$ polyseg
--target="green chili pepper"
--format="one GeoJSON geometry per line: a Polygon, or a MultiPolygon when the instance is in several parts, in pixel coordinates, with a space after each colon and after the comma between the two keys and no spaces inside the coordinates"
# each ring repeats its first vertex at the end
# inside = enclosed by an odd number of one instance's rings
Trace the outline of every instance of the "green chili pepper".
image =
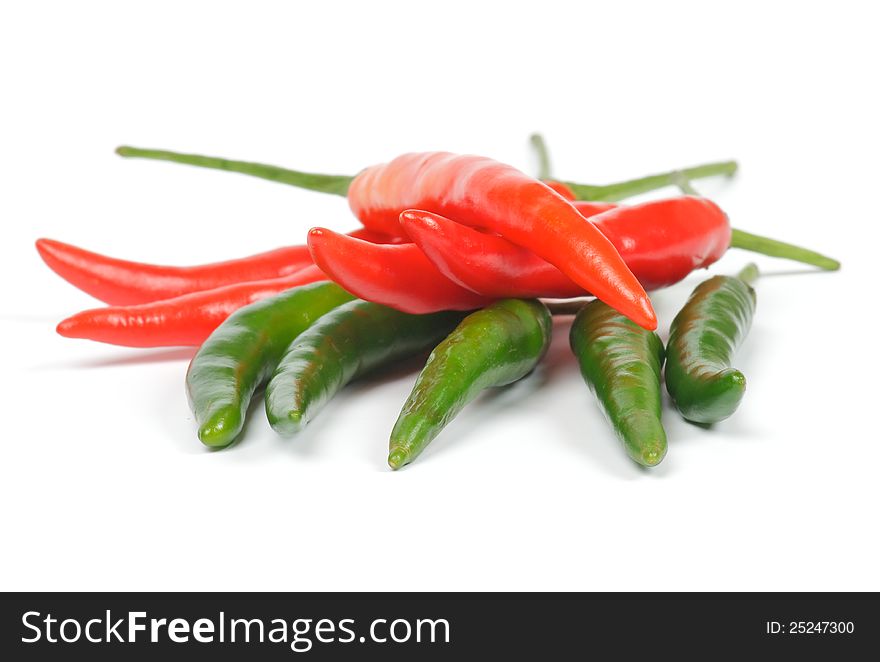
{"type": "Polygon", "coordinates": [[[395,470],[415,459],[455,416],[484,389],[509,384],[528,374],[546,352],[551,337],[552,321],[547,306],[536,300],[504,299],[469,315],[432,352],[397,420],[391,435],[388,463],[395,470]]]}
{"type": "Polygon", "coordinates": [[[603,410],[630,457],[639,464],[646,466],[656,466],[666,454],[667,440],[661,421],[661,371],[664,355],[663,343],[656,333],[645,330],[600,301],[595,300],[582,308],[573,322],[570,333],[570,345],[579,363],[582,376],[596,396],[603,410]]]}
{"type": "Polygon", "coordinates": [[[209,447],[224,447],[233,442],[242,429],[247,409],[254,392],[272,373],[285,349],[292,340],[328,311],[352,299],[351,295],[334,283],[320,282],[295,288],[247,306],[235,312],[210,335],[191,362],[186,377],[187,391],[199,428],[199,439],[209,447]]]}
{"type": "Polygon", "coordinates": [[[746,382],[744,375],[731,367],[732,356],[747,334],[751,324],[756,304],[755,292],[750,284],[759,274],[755,265],[748,265],[737,277],[716,276],[698,285],[672,323],[667,347],[666,386],[676,406],[685,419],[696,423],[711,424],[729,417],[737,408],[745,392],[746,382]]]}
{"type": "Polygon", "coordinates": [[[372,369],[416,354],[431,348],[455,327],[464,314],[456,312],[444,312],[422,315],[407,314],[379,304],[355,300],[329,312],[290,344],[268,384],[266,392],[266,411],[270,424],[278,433],[291,434],[301,429],[346,384],[372,369]]]}

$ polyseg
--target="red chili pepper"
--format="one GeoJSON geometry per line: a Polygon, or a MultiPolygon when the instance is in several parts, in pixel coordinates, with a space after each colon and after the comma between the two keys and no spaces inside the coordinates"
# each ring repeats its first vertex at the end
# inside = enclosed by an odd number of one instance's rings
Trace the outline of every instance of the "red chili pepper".
{"type": "Polygon", "coordinates": [[[546,185],[569,201],[575,201],[577,197],[570,187],[561,182],[550,180],[542,180],[546,185]]]}
{"type": "Polygon", "coordinates": [[[408,209],[422,209],[440,214],[458,222],[491,230],[520,245],[525,246],[557,267],[579,285],[643,327],[656,329],[656,317],[647,294],[627,267],[614,247],[592,224],[583,222],[583,218],[571,204],[544,184],[511,167],[483,157],[461,156],[445,153],[405,154],[386,164],[368,168],[353,179],[347,192],[350,206],[365,227],[389,234],[399,232],[399,214],[408,209]]]}
{"type": "Polygon", "coordinates": [[[433,213],[417,210],[407,210],[401,216],[401,224],[419,248],[443,275],[459,285],[476,293],[495,298],[534,298],[538,297],[561,298],[579,297],[585,294],[584,288],[575,283],[555,267],[530,251],[498,235],[485,233],[433,213]]]}
{"type": "Polygon", "coordinates": [[[66,337],[86,339],[113,344],[133,347],[198,346],[233,312],[246,305],[293,287],[327,279],[317,266],[311,265],[294,274],[281,278],[240,283],[154,302],[129,306],[115,306],[86,310],[64,320],[57,327],[58,334],[66,337]]]}
{"type": "MultiPolygon", "coordinates": [[[[110,305],[130,305],[162,300],[237,283],[285,277],[313,264],[307,245],[284,247],[242,258],[195,266],[167,266],[128,261],[99,254],[68,244],[49,239],[38,239],[35,246],[47,265],[60,276],[81,290],[110,305]]],[[[362,228],[348,234],[370,241],[381,243],[392,243],[400,241],[400,237],[390,237],[362,228]]]]}
{"type": "Polygon", "coordinates": [[[51,239],[39,239],[36,243],[37,249],[48,266],[60,276],[78,288],[100,300],[113,305],[130,305],[162,300],[193,292],[208,290],[234,283],[280,277],[300,270],[313,264],[307,246],[289,246],[239,259],[203,265],[183,267],[158,265],[128,261],[106,256],[51,239]]]}
{"type": "Polygon", "coordinates": [[[648,289],[658,289],[679,282],[694,270],[707,267],[722,257],[731,243],[731,227],[727,215],[711,200],[699,197],[681,196],[607,211],[591,219],[597,228],[616,246],[627,253],[626,262],[648,289]]]}
{"type": "MultiPolygon", "coordinates": [[[[121,146],[116,151],[120,156],[161,160],[239,173],[307,189],[349,197],[352,208],[367,226],[381,232],[397,234],[399,214],[407,209],[422,209],[441,214],[459,222],[489,229],[529,248],[558,267],[572,279],[638,323],[652,329],[656,327],[656,318],[647,295],[608,241],[592,226],[580,223],[574,209],[565,198],[573,193],[584,200],[616,200],[677,183],[682,176],[691,178],[734,173],[736,162],[715,163],[603,186],[567,185],[562,194],[510,167],[485,158],[438,153],[404,155],[387,164],[371,167],[356,176],[320,174],[293,170],[265,164],[194,154],[121,146]]],[[[549,181],[549,160],[545,155],[541,178],[549,181]]]]}
{"type": "Polygon", "coordinates": [[[308,244],[316,265],[331,279],[357,297],[388,306],[407,313],[420,314],[446,310],[471,310],[487,304],[490,300],[452,282],[435,267],[415,244],[381,245],[366,242],[322,228],[313,228],[308,234],[308,244]]]}
{"type": "MultiPolygon", "coordinates": [[[[615,246],[632,271],[646,289],[657,289],[680,281],[695,269],[707,267],[723,255],[730,243],[731,231],[727,216],[712,201],[694,197],[682,197],[627,207],[593,203],[575,204],[615,246]]],[[[553,266],[527,249],[518,246],[501,237],[484,234],[429,212],[410,210],[401,215],[401,222],[407,233],[445,276],[468,289],[490,297],[575,297],[588,293],[553,266]]]]}
{"type": "Polygon", "coordinates": [[[619,207],[618,203],[605,202],[583,201],[573,201],[572,204],[584,218],[590,218],[606,211],[619,207]]]}

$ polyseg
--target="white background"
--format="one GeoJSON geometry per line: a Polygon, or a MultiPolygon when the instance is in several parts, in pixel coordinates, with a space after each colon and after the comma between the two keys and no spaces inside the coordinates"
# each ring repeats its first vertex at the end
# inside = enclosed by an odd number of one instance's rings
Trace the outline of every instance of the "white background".
{"type": "MultiPolygon", "coordinates": [[[[879,589],[877,519],[877,297],[878,181],[877,19],[868,3],[447,2],[441,3],[5,2],[0,13],[0,195],[3,338],[0,585],[4,589],[735,589],[879,589]],[[120,257],[175,264],[206,262],[302,242],[309,226],[355,227],[344,200],[238,176],[115,157],[112,148],[123,143],[245,158],[317,171],[350,173],[403,152],[436,149],[483,154],[533,170],[526,139],[533,129],[546,133],[559,177],[599,183],[712,160],[738,158],[742,173],[733,181],[698,184],[728,211],[735,226],[820,249],[845,263],[838,274],[807,273],[794,263],[761,257],[757,321],[736,363],[749,377],[749,392],[736,416],[706,432],[664,411],[671,450],[661,466],[649,472],[632,465],[610,432],[568,354],[564,324],[542,369],[522,384],[471,405],[408,469],[392,474],[385,465],[388,434],[416,373],[395,371],[349,388],[298,439],[277,439],[258,407],[240,445],[214,454],[200,447],[182,389],[189,350],[136,350],[63,339],[52,330],[60,318],[99,304],[62,281],[39,262],[32,240],[45,235],[120,257]]],[[[654,297],[664,339],[668,323],[702,273],[654,297]]],[[[748,257],[733,250],[712,272],[733,273],[748,257]]]]}

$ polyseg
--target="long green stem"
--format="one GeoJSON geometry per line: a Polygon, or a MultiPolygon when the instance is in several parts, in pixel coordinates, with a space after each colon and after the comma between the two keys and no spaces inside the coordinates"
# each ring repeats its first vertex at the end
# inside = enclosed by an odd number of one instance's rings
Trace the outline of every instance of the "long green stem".
{"type": "Polygon", "coordinates": [[[759,277],[759,271],[757,265],[753,263],[748,263],[737,275],[738,278],[748,284],[752,284],[759,277]]]}
{"type": "Polygon", "coordinates": [[[533,133],[530,137],[530,142],[538,159],[539,164],[537,178],[544,181],[551,179],[551,167],[549,155],[545,140],[541,134],[537,133],[533,133]]]}
{"type": "Polygon", "coordinates": [[[328,175],[297,171],[260,163],[230,160],[216,157],[178,153],[164,150],[144,149],[126,146],[122,146],[116,149],[116,153],[121,156],[161,160],[201,167],[235,172],[324,193],[346,196],[353,177],[342,175],[328,175]]]}
{"type": "Polygon", "coordinates": [[[841,265],[839,261],[808,249],[733,228],[730,247],[742,249],[775,257],[785,258],[815,266],[828,271],[838,270],[841,265]]]}
{"type": "Polygon", "coordinates": [[[720,175],[731,176],[736,172],[738,165],[736,161],[726,161],[722,162],[710,163],[688,168],[669,171],[664,173],[628,180],[606,185],[587,185],[563,181],[575,194],[578,200],[606,201],[610,202],[617,201],[639,194],[651,191],[668,186],[677,185],[683,176],[688,180],[720,175]]]}
{"type": "MultiPolygon", "coordinates": [[[[776,257],[785,258],[819,267],[825,270],[838,270],[841,266],[839,261],[833,259],[802,247],[757,235],[733,228],[730,247],[738,248],[776,257]]],[[[681,171],[677,176],[675,183],[684,194],[698,196],[699,192],[692,186],[689,178],[681,171]]],[[[756,265],[749,264],[740,275],[740,279],[747,280],[743,277],[743,273],[754,279],[758,274],[756,265]],[[750,266],[754,271],[754,275],[751,273],[750,266]]]]}

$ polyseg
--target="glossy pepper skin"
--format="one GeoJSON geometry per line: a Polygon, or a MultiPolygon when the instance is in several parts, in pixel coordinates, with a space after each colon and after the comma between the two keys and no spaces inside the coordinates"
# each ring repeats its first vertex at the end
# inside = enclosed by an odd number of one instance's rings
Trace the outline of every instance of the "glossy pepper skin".
{"type": "Polygon", "coordinates": [[[133,347],[198,346],[229,316],[242,307],[301,285],[326,280],[326,275],[313,265],[286,277],[234,284],[210,290],[192,293],[169,299],[131,306],[115,306],[86,310],[59,322],[56,331],[64,337],[85,339],[112,344],[133,347]]]}
{"type": "MultiPolygon", "coordinates": [[[[656,317],[646,293],[609,242],[593,227],[580,221],[581,217],[566,198],[545,184],[509,166],[484,157],[456,155],[444,152],[404,154],[388,163],[367,168],[354,177],[300,172],[259,163],[236,161],[215,157],[123,146],[116,149],[120,156],[156,159],[237,172],[313,190],[347,196],[352,210],[366,228],[381,233],[395,235],[399,233],[398,215],[407,209],[422,209],[446,216],[458,222],[486,228],[530,249],[555,265],[573,280],[646,328],[656,328],[656,317]]],[[[621,182],[612,188],[622,197],[627,187],[621,182]]],[[[578,192],[567,186],[565,196],[578,192]]]]}
{"type": "MultiPolygon", "coordinates": [[[[584,185],[571,182],[546,181],[569,200],[595,200],[614,201],[669,185],[677,186],[683,193],[697,197],[701,197],[691,184],[692,179],[715,175],[733,176],[738,167],[735,161],[707,164],[635,179],[604,186],[584,185]]],[[[837,270],[841,266],[839,261],[806,248],[732,228],[726,248],[739,248],[772,256],[785,258],[812,265],[824,270],[837,270]]],[[[551,168],[548,150],[542,134],[534,134],[529,138],[539,162],[539,177],[543,180],[551,180],[551,168]]],[[[638,279],[644,284],[643,276],[638,279]]],[[[619,251],[621,245],[615,243],[619,251]]],[[[577,207],[579,202],[572,202],[577,207]]]]}
{"type": "Polygon", "coordinates": [[[725,419],[735,411],[743,397],[746,386],[745,375],[731,367],[733,355],[746,336],[751,325],[756,305],[755,291],[744,278],[752,278],[757,270],[748,269],[742,277],[716,276],[705,281],[695,288],[685,305],[673,320],[667,345],[666,386],[676,407],[687,421],[710,425],[725,419]]]}
{"type": "Polygon", "coordinates": [[[308,242],[315,264],[331,279],[360,298],[413,314],[423,314],[445,310],[472,310],[487,304],[489,300],[451,281],[442,274],[414,244],[380,245],[363,241],[322,228],[313,228],[308,234],[308,242]]]}
{"type": "Polygon", "coordinates": [[[650,467],[658,464],[666,454],[667,440],[661,421],[661,371],[664,355],[663,344],[657,334],[639,327],[600,301],[596,300],[584,306],[575,318],[570,331],[570,343],[584,379],[594,393],[613,428],[629,456],[639,464],[650,467]]]}
{"type": "MultiPolygon", "coordinates": [[[[679,282],[695,269],[708,267],[724,254],[730,241],[731,231],[726,215],[711,201],[694,197],[681,197],[626,207],[597,203],[574,203],[580,212],[594,224],[597,229],[610,239],[634,274],[647,290],[658,289],[679,282]]],[[[582,296],[588,293],[553,266],[527,249],[516,245],[499,236],[482,233],[435,214],[410,209],[401,215],[401,224],[407,233],[441,272],[455,282],[475,292],[492,297],[543,297],[562,298],[582,296]]]]}
{"type": "Polygon", "coordinates": [[[406,314],[382,305],[360,300],[356,300],[342,305],[326,314],[293,341],[286,350],[267,386],[265,400],[267,417],[273,428],[281,434],[293,434],[307,424],[346,384],[370,371],[428,350],[448,334],[463,317],[463,313],[445,312],[423,315],[406,314]]]}
{"type": "Polygon", "coordinates": [[[552,180],[541,179],[546,185],[566,199],[570,201],[576,201],[576,194],[564,183],[552,180]]]}
{"type": "Polygon", "coordinates": [[[355,177],[348,190],[349,205],[366,228],[391,234],[398,232],[400,213],[408,209],[419,209],[434,212],[461,223],[494,231],[515,243],[528,248],[558,268],[572,280],[640,325],[650,329],[656,328],[656,317],[646,293],[613,246],[592,224],[586,223],[570,202],[541,182],[509,166],[484,157],[455,155],[442,152],[405,154],[385,164],[368,168],[355,177]]]}
{"type": "Polygon", "coordinates": [[[248,406],[254,393],[270,376],[291,341],[308,328],[319,318],[334,308],[351,300],[352,296],[333,283],[316,283],[293,289],[241,309],[224,322],[203,344],[191,362],[186,375],[187,394],[199,428],[198,437],[208,447],[220,448],[230,445],[242,430],[248,406]]]}
{"type": "MultiPolygon", "coordinates": [[[[133,305],[168,299],[187,294],[245,282],[286,277],[312,265],[312,259],[307,245],[289,246],[241,258],[194,266],[168,266],[129,261],[98,254],[69,244],[49,239],[38,239],[35,245],[44,262],[56,273],[79,289],[104,302],[113,305],[133,305]]],[[[361,229],[348,234],[375,243],[394,243],[400,239],[361,229]]]]}
{"type": "Polygon", "coordinates": [[[391,435],[388,462],[394,470],[414,460],[455,416],[483,390],[512,383],[528,374],[547,351],[551,337],[552,321],[547,306],[536,300],[508,299],[498,301],[466,317],[432,352],[399,416],[391,435]]]}

